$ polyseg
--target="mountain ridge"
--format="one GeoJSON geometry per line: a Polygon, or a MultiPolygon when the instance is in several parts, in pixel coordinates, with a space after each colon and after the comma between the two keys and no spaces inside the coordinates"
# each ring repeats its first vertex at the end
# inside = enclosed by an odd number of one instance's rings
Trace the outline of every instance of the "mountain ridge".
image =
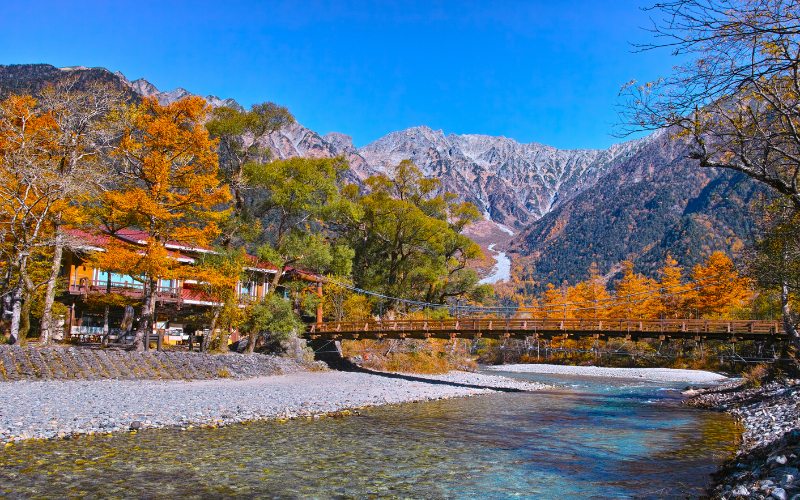
{"type": "MultiPolygon", "coordinates": [[[[701,169],[686,158],[686,146],[664,131],[602,149],[561,149],[534,142],[522,143],[510,138],[476,134],[451,134],[422,125],[390,133],[358,149],[349,136],[335,131],[322,135],[297,122],[258,140],[280,159],[296,156],[321,157],[345,156],[351,165],[346,180],[359,183],[372,174],[384,172],[403,159],[413,160],[426,176],[440,178],[443,189],[456,193],[460,199],[475,203],[501,231],[504,224],[517,232],[510,246],[517,256],[524,256],[543,282],[584,279],[591,262],[599,264],[602,272],[617,269],[621,260],[633,259],[639,268],[651,275],[670,248],[683,266],[691,266],[713,250],[737,248],[752,237],[752,219],[746,208],[760,192],[751,181],[731,173],[701,169]]],[[[60,69],[49,65],[0,65],[0,92],[39,91],[45,84],[73,74],[86,81],[104,81],[124,90],[133,99],[153,95],[164,104],[192,94],[182,87],[163,92],[144,78],[129,81],[123,74],[102,68],[69,67],[60,69]]],[[[206,95],[210,105],[242,107],[235,100],[206,95]]]]}

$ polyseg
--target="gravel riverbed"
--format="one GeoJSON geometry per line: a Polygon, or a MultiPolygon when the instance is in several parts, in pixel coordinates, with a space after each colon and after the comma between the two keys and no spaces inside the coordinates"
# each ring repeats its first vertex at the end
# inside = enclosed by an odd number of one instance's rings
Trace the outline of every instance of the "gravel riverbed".
{"type": "Polygon", "coordinates": [[[626,368],[583,366],[575,366],[540,364],[509,364],[505,365],[489,366],[484,368],[491,370],[499,371],[567,375],[609,378],[635,379],[662,382],[682,382],[694,384],[703,384],[718,383],[729,379],[725,376],[712,372],[697,370],[693,370],[662,368],[626,368]]]}
{"type": "Polygon", "coordinates": [[[537,390],[547,387],[541,384],[527,383],[503,377],[465,372],[452,372],[439,376],[325,371],[321,372],[304,372],[239,380],[222,379],[195,381],[120,380],[26,381],[0,383],[0,443],[33,438],[62,438],[79,434],[102,433],[165,427],[215,426],[255,420],[307,417],[369,406],[468,396],[490,393],[497,390],[537,390]]]}
{"type": "Polygon", "coordinates": [[[697,396],[687,401],[689,405],[729,412],[738,417],[743,427],[742,441],[737,456],[722,468],[715,478],[716,485],[711,493],[714,497],[726,499],[739,498],[776,499],[780,500],[800,499],[800,380],[791,380],[782,382],[772,382],[761,388],[745,388],[739,380],[714,388],[703,391],[697,396]]]}

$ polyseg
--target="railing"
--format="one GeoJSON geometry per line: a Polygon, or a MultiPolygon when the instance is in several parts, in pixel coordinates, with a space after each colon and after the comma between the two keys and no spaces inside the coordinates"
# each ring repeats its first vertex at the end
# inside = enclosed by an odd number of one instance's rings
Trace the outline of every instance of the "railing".
{"type": "MultiPolygon", "coordinates": [[[[118,293],[124,295],[139,297],[143,294],[144,286],[142,283],[128,282],[109,282],[105,280],[91,280],[83,279],[78,282],[71,283],[69,287],[69,292],[73,294],[94,293],[107,293],[109,290],[113,293],[118,293]]],[[[159,299],[178,299],[181,295],[181,288],[172,286],[165,286],[159,285],[156,289],[156,294],[159,299]]]]}
{"type": "Polygon", "coordinates": [[[459,319],[435,320],[356,321],[323,323],[310,325],[308,334],[331,336],[346,334],[372,334],[376,336],[399,336],[416,333],[428,334],[441,333],[491,334],[504,333],[535,335],[539,333],[546,334],[571,333],[592,334],[657,334],[662,335],[679,334],[716,335],[778,335],[783,333],[780,322],[774,321],[750,320],[659,319],[653,320],[625,319],[517,319],[495,318],[461,318],[459,319]]]}

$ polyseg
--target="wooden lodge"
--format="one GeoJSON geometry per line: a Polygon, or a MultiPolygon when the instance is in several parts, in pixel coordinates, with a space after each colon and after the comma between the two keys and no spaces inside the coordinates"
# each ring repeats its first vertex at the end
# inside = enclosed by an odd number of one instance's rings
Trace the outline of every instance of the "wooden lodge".
{"type": "MultiPolygon", "coordinates": [[[[61,271],[66,290],[59,300],[68,307],[63,334],[64,339],[82,342],[99,342],[104,333],[106,318],[104,295],[112,294],[130,299],[129,304],[133,309],[134,323],[140,312],[144,288],[143,282],[132,276],[93,267],[89,255],[93,252],[104,252],[113,237],[132,245],[146,246],[146,233],[131,230],[121,231],[114,234],[95,233],[73,230],[69,232],[70,250],[65,249],[61,271]]],[[[180,344],[188,342],[191,335],[205,335],[209,333],[210,320],[209,309],[219,304],[205,289],[204,284],[197,279],[185,278],[181,279],[160,279],[157,286],[155,335],[162,335],[165,344],[180,344]]],[[[239,282],[236,290],[241,307],[265,297],[278,270],[275,266],[248,254],[245,270],[246,277],[239,282]]],[[[137,325],[123,327],[126,305],[113,303],[108,312],[108,331],[110,340],[120,342],[131,341],[137,325]]],[[[165,245],[169,255],[182,265],[193,266],[203,254],[214,253],[211,249],[186,246],[176,242],[169,242],[165,245]]],[[[322,288],[320,278],[312,273],[292,269],[286,272],[297,278],[308,282],[315,292],[321,294],[322,288]]],[[[279,286],[278,292],[289,298],[289,291],[279,286]]],[[[230,342],[238,341],[238,335],[234,331],[230,342]]]]}

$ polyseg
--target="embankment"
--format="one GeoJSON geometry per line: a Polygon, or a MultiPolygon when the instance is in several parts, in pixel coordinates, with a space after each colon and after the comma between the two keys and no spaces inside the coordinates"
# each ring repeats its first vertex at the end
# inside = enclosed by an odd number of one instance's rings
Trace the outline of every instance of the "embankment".
{"type": "Polygon", "coordinates": [[[200,380],[220,378],[248,378],[305,371],[311,369],[324,369],[323,364],[303,362],[288,358],[256,354],[252,355],[236,354],[206,354],[190,352],[163,352],[151,351],[142,353],[115,349],[100,349],[69,347],[34,347],[0,346],[0,382],[28,380],[97,380],[106,379],[129,380],[154,379],[159,380],[200,380]]]}

